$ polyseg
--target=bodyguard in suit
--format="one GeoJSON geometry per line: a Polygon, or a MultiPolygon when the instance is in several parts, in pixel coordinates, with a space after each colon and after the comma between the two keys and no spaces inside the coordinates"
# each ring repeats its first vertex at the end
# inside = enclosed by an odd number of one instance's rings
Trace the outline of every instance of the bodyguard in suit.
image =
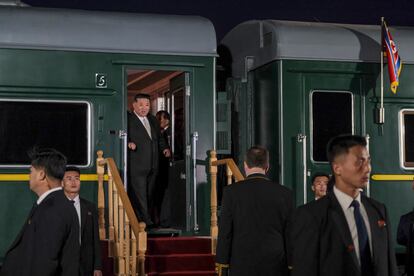
{"type": "Polygon", "coordinates": [[[66,159],[62,154],[53,149],[43,149],[30,152],[31,163],[30,174],[30,189],[39,196],[22,229],[6,254],[2,270],[0,275],[5,276],[51,276],[59,275],[70,276],[79,275],[79,225],[75,209],[63,193],[61,186],[61,182],[65,173],[66,159]]]}
{"type": "Polygon", "coordinates": [[[98,213],[95,204],[84,199],[79,196],[80,188],[81,184],[80,179],[80,169],[74,166],[67,166],[65,174],[62,183],[63,190],[66,196],[74,205],[76,210],[80,227],[80,233],[79,238],[81,246],[80,249],[80,276],[102,276],[101,253],[99,233],[98,222],[98,213]]]}
{"type": "Polygon", "coordinates": [[[304,275],[309,276],[319,275],[328,276],[398,276],[393,245],[391,238],[391,231],[386,208],[383,204],[365,196],[360,191],[366,187],[369,180],[371,168],[369,154],[366,147],[366,141],[364,137],[352,135],[334,137],[328,145],[328,157],[332,170],[335,183],[332,192],[320,199],[298,208],[293,218],[292,235],[292,276],[304,275]]]}
{"type": "Polygon", "coordinates": [[[286,238],[288,221],[293,209],[293,200],[292,193],[289,189],[271,181],[265,175],[269,168],[269,155],[267,150],[259,146],[254,146],[247,151],[244,163],[244,167],[247,177],[244,181],[238,182],[226,187],[223,192],[216,257],[216,271],[220,274],[224,268],[229,268],[230,275],[243,276],[253,276],[288,275],[286,238]]]}
{"type": "Polygon", "coordinates": [[[149,228],[154,226],[150,213],[153,203],[154,190],[159,166],[159,152],[161,152],[167,157],[171,156],[165,139],[161,137],[160,127],[155,117],[149,114],[150,108],[150,96],[146,94],[137,94],[133,103],[133,112],[128,114],[128,139],[129,157],[128,161],[129,167],[129,194],[135,198],[132,201],[135,207],[137,215],[140,221],[144,221],[149,228]]]}
{"type": "MultiPolygon", "coordinates": [[[[397,235],[397,242],[401,245],[406,246],[406,276],[414,276],[414,210],[402,216],[401,216],[398,228],[397,235]]],[[[412,185],[414,191],[414,181],[412,185]]]]}

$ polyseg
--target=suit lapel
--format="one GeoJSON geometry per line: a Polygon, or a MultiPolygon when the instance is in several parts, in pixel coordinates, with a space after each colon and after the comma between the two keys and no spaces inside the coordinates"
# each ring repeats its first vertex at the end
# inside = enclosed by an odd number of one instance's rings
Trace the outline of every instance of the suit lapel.
{"type": "MultiPolygon", "coordinates": [[[[151,139],[151,138],[148,134],[148,132],[147,132],[145,127],[140,119],[135,113],[135,111],[133,114],[135,118],[136,122],[135,124],[139,127],[141,132],[146,134],[145,135],[150,141],[151,139]]],[[[147,119],[150,125],[151,129],[151,134],[153,130],[152,130],[153,128],[148,117],[147,118],[147,119]]]]}
{"type": "Polygon", "coordinates": [[[350,253],[354,262],[355,266],[360,270],[360,267],[355,250],[352,237],[351,236],[348,224],[346,220],[345,215],[336,197],[333,192],[328,195],[330,199],[330,214],[333,220],[336,225],[336,229],[342,238],[344,245],[350,253]]]}
{"type": "Polygon", "coordinates": [[[85,229],[85,227],[87,220],[87,215],[88,209],[87,211],[86,205],[83,201],[83,200],[80,199],[80,205],[81,221],[81,238],[83,235],[83,233],[85,229]]]}
{"type": "Polygon", "coordinates": [[[378,257],[379,257],[377,253],[378,251],[377,245],[381,243],[381,230],[379,226],[379,221],[383,221],[385,225],[385,219],[379,212],[369,201],[365,196],[361,196],[361,200],[364,206],[368,216],[370,226],[371,234],[372,253],[374,262],[377,265],[379,261],[378,257]]]}

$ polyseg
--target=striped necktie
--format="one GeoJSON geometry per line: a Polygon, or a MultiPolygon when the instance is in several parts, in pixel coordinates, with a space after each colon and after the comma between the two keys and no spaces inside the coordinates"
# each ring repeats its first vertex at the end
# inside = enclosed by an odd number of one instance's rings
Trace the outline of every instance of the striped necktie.
{"type": "Polygon", "coordinates": [[[144,117],[143,120],[143,124],[150,138],[152,139],[151,132],[151,130],[147,117],[144,117]]]}

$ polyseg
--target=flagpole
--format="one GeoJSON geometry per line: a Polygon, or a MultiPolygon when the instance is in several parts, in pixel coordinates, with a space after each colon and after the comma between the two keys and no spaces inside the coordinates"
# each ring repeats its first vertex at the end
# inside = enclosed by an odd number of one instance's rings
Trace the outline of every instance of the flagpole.
{"type": "Polygon", "coordinates": [[[380,65],[381,71],[381,98],[378,122],[380,124],[384,124],[385,119],[385,115],[384,104],[383,105],[384,99],[384,88],[383,69],[384,64],[383,39],[383,33],[384,21],[384,17],[381,17],[381,43],[380,41],[381,48],[381,52],[380,50],[381,56],[381,67],[380,65]]]}

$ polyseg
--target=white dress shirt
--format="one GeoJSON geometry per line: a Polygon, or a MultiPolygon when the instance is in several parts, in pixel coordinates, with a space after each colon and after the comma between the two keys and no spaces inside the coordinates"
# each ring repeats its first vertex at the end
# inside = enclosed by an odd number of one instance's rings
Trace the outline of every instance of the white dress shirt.
{"type": "Polygon", "coordinates": [[[148,134],[150,138],[152,138],[151,135],[151,127],[147,117],[143,117],[139,116],[134,110],[134,113],[138,118],[141,122],[144,127],[147,131],[148,134]]]}
{"type": "Polygon", "coordinates": [[[368,216],[365,208],[361,201],[361,196],[360,192],[355,199],[341,191],[334,186],[333,190],[335,195],[338,200],[345,215],[347,222],[353,241],[356,254],[359,261],[360,261],[359,245],[357,228],[354,215],[354,207],[350,206],[353,200],[359,201],[360,205],[360,211],[362,216],[368,233],[369,243],[371,255],[372,255],[372,246],[371,231],[368,216]]]}
{"type": "Polygon", "coordinates": [[[55,191],[60,190],[63,188],[61,187],[58,187],[51,189],[47,191],[40,196],[39,197],[37,200],[37,205],[41,205],[39,204],[51,193],[55,191]]]}

